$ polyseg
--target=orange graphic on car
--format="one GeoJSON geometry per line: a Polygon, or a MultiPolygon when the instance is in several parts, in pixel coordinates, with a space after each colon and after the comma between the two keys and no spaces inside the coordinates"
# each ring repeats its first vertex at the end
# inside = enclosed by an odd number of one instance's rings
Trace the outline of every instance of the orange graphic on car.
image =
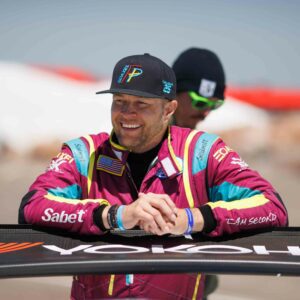
{"type": "Polygon", "coordinates": [[[21,243],[16,243],[13,242],[9,243],[0,243],[0,253],[4,253],[9,252],[21,250],[37,246],[43,244],[43,242],[39,242],[31,243],[27,242],[21,243]]]}

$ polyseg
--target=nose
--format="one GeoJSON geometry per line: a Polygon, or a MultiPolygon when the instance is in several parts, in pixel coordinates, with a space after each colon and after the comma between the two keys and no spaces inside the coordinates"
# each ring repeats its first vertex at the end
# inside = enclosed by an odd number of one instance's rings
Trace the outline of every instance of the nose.
{"type": "Polygon", "coordinates": [[[203,116],[207,117],[206,116],[210,113],[210,110],[207,110],[203,112],[203,116]]]}
{"type": "Polygon", "coordinates": [[[136,112],[136,111],[135,107],[133,103],[132,103],[127,102],[123,103],[121,108],[121,112],[125,114],[135,114],[136,112]]]}

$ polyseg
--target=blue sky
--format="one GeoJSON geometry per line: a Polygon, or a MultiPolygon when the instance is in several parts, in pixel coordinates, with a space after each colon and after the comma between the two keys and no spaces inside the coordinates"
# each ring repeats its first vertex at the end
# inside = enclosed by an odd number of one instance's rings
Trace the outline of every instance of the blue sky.
{"type": "Polygon", "coordinates": [[[54,65],[59,66],[64,65],[78,67],[98,75],[110,76],[116,61],[125,56],[148,52],[171,64],[179,53],[189,47],[193,46],[210,49],[217,53],[223,63],[228,83],[238,85],[265,85],[283,87],[300,87],[300,1],[286,0],[219,0],[199,1],[185,0],[109,0],[88,0],[84,1],[74,0],[28,0],[24,1],[10,0],[0,0],[0,60],[54,65]]]}

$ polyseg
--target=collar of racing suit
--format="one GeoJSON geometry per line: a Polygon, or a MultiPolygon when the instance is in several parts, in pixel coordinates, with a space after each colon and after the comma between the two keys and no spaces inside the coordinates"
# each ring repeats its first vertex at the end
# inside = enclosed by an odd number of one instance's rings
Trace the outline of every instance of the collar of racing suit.
{"type": "MultiPolygon", "coordinates": [[[[167,132],[164,137],[162,143],[161,147],[158,152],[158,156],[157,157],[161,164],[165,174],[170,178],[176,176],[182,172],[182,159],[176,156],[172,142],[173,140],[171,126],[169,126],[167,132]]],[[[125,147],[120,145],[113,130],[110,135],[109,141],[113,151],[117,158],[125,165],[129,154],[129,150],[125,147]]]]}

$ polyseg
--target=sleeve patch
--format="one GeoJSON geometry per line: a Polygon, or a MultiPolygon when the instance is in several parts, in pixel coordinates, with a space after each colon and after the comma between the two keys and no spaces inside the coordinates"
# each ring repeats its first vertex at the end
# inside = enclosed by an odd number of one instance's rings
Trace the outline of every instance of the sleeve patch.
{"type": "Polygon", "coordinates": [[[226,146],[224,147],[218,149],[218,150],[214,152],[213,157],[219,162],[221,162],[228,154],[229,153],[232,151],[233,151],[230,147],[226,146]]]}

